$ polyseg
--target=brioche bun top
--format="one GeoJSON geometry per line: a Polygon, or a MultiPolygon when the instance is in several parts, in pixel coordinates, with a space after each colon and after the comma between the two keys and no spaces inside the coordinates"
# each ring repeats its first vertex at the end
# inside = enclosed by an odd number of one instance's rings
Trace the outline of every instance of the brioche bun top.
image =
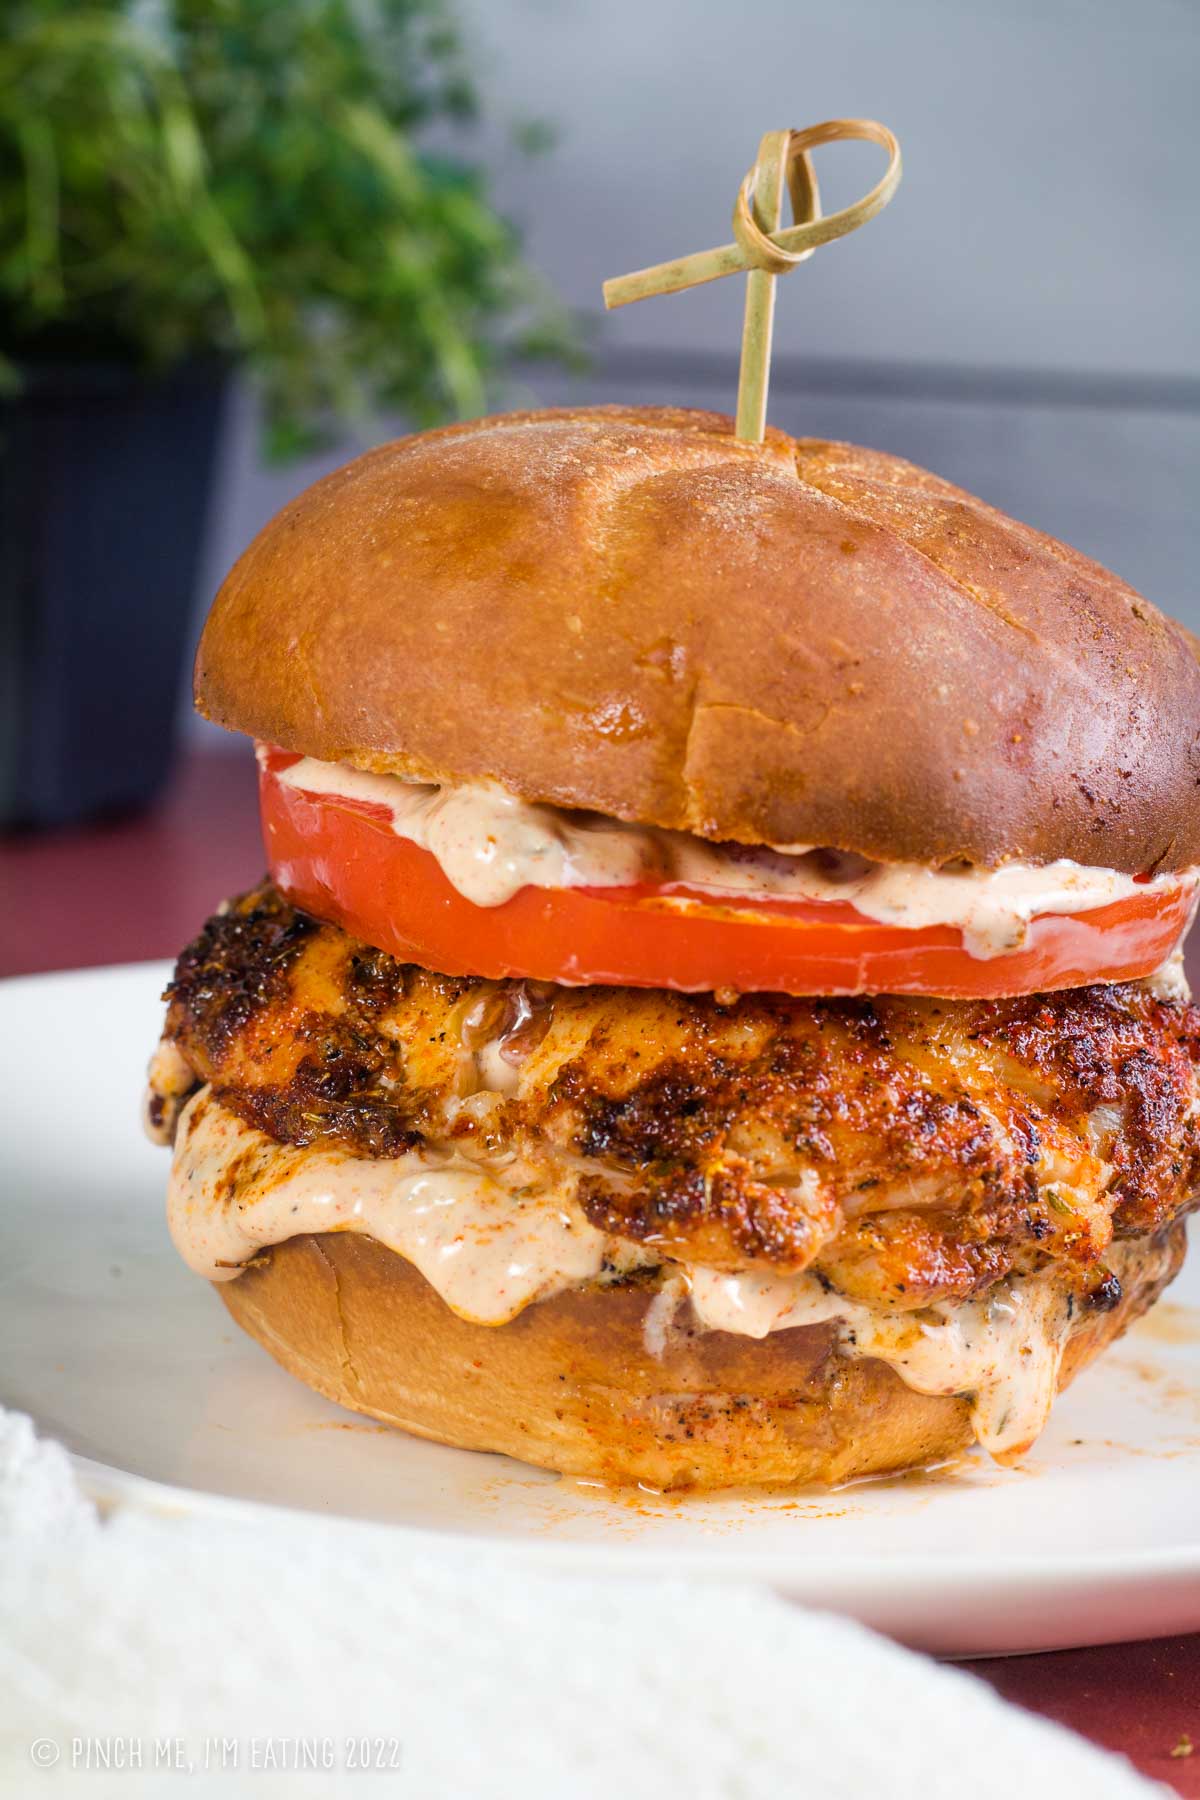
{"type": "Polygon", "coordinates": [[[995,863],[1066,858],[1134,873],[1200,862],[1200,667],[1182,631],[1103,567],[917,467],[885,453],[772,432],[761,446],[737,442],[727,417],[670,408],[597,408],[509,414],[399,440],[363,455],[289,503],[243,554],[216,598],[196,659],[196,705],[208,718],[302,754],[440,782],[491,778],[521,797],[747,843],[830,845],[886,861],[995,863]]]}

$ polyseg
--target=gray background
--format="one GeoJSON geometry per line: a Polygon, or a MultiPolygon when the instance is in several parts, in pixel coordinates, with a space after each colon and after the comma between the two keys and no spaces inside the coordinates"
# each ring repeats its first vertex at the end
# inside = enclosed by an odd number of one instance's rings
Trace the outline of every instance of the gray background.
{"type": "MultiPolygon", "coordinates": [[[[492,164],[498,197],[524,230],[530,258],[594,329],[594,369],[581,379],[531,372],[513,400],[671,400],[729,409],[735,390],[743,283],[738,279],[601,315],[601,279],[667,256],[727,241],[733,195],[763,130],[843,114],[878,116],[902,142],[906,177],[890,209],[854,237],[826,248],[780,284],[771,421],[791,431],[864,440],[920,461],[1108,563],[1168,610],[1200,629],[1194,514],[1200,467],[1200,211],[1194,197],[1200,60],[1198,0],[905,0],[759,0],[752,9],[722,0],[460,0],[459,10],[493,117],[473,145],[492,164]],[[538,116],[558,127],[558,146],[546,157],[524,160],[510,148],[508,124],[538,116]]],[[[251,395],[239,394],[230,410],[197,617],[238,550],[281,503],[353,448],[279,472],[259,466],[251,395]]],[[[827,211],[865,191],[883,166],[877,149],[840,145],[817,155],[827,211]]]]}

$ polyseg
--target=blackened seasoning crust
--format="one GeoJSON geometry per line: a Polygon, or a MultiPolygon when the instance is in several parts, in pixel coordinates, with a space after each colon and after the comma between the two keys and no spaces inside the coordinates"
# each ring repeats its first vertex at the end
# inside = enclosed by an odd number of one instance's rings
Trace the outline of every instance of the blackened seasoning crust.
{"type": "Polygon", "coordinates": [[[363,1155],[393,1157],[421,1141],[406,1124],[399,1091],[390,1092],[394,1060],[390,1045],[377,1033],[371,1019],[403,994],[404,968],[382,953],[370,951],[348,959],[342,1004],[335,1010],[295,1005],[294,969],[302,953],[317,951],[330,930],[291,906],[267,883],[209,920],[196,940],[183,951],[166,994],[171,1022],[186,1020],[189,1050],[199,1069],[210,1071],[217,1096],[248,1123],[285,1143],[334,1143],[363,1155]],[[252,1054],[258,1067],[276,1065],[281,1079],[247,1084],[236,1079],[244,1058],[252,1054]]]}
{"type": "Polygon", "coordinates": [[[287,904],[269,882],[262,885],[209,919],[195,940],[182,951],[163,998],[184,1009],[197,1028],[199,1045],[210,1059],[219,1060],[238,1036],[264,1008],[288,994],[288,970],[307,939],[320,928],[316,920],[287,904]]]}
{"type": "Polygon", "coordinates": [[[980,1003],[886,997],[841,1001],[757,995],[720,1006],[712,996],[448,978],[402,963],[300,913],[267,884],[210,922],[181,959],[170,993],[168,1035],[191,1069],[243,1118],[279,1140],[387,1157],[426,1142],[484,1159],[522,1158],[534,1179],[567,1183],[593,1225],[669,1257],[712,1267],[787,1272],[810,1267],[852,1297],[911,1306],[978,1293],[1003,1276],[1059,1262],[1073,1288],[1095,1308],[1113,1303],[1104,1258],[1111,1239],[1155,1232],[1193,1206],[1200,1183],[1200,1010],[1136,983],[980,1003]]]}

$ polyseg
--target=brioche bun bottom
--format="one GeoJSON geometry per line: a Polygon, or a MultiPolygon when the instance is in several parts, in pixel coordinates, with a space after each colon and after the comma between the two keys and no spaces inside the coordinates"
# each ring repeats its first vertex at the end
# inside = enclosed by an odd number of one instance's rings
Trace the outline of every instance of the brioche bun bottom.
{"type": "MultiPolygon", "coordinates": [[[[471,1324],[452,1312],[413,1265],[369,1236],[342,1232],[298,1236],[260,1255],[237,1280],[217,1285],[232,1318],[290,1372],[328,1399],[419,1436],[462,1448],[505,1453],[523,1462],[616,1485],[641,1482],[658,1489],[837,1483],[924,1467],[956,1457],[973,1443],[968,1404],[962,1397],[919,1395],[878,1359],[841,1355],[832,1324],[786,1329],[760,1340],[718,1331],[672,1330],[659,1357],[645,1346],[645,1323],[656,1288],[647,1282],[571,1290],[530,1306],[503,1327],[471,1324]]],[[[1184,1227],[1176,1223],[1164,1239],[1146,1241],[1145,1273],[1132,1273],[1114,1310],[1080,1315],[1063,1358],[1060,1389],[1151,1304],[1183,1262],[1184,1227]]]]}

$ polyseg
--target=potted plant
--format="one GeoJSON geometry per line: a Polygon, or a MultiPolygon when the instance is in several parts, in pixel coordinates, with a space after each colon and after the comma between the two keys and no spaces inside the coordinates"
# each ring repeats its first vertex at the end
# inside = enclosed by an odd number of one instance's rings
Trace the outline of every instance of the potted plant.
{"type": "Polygon", "coordinates": [[[0,33],[0,823],[59,822],[145,801],[165,771],[224,387],[233,371],[246,368],[261,392],[267,451],[289,456],[346,422],[396,410],[419,423],[481,411],[491,379],[512,350],[567,337],[551,305],[522,264],[513,231],[490,206],[483,173],[447,148],[477,104],[441,0],[151,0],[99,0],[84,10],[58,0],[14,0],[0,33]]]}

